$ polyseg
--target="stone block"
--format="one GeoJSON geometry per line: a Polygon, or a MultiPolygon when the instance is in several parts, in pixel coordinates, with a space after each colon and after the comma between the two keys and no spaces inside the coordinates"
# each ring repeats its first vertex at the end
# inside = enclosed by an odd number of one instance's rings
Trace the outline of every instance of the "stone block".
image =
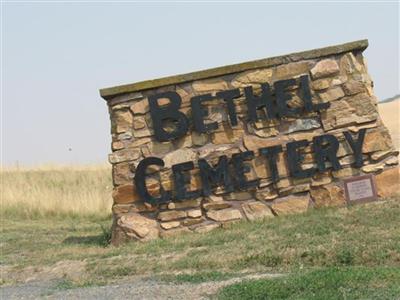
{"type": "Polygon", "coordinates": [[[242,216],[239,210],[235,209],[227,208],[229,209],[215,210],[208,210],[206,214],[208,218],[215,221],[222,222],[233,220],[241,219],[243,217],[242,216]]]}
{"type": "Polygon", "coordinates": [[[140,149],[126,148],[128,149],[124,149],[116,151],[115,151],[111,154],[109,154],[109,162],[113,164],[129,161],[132,161],[138,159],[141,155],[141,151],[140,149]]]}
{"type": "Polygon", "coordinates": [[[150,240],[158,238],[159,233],[158,226],[157,222],[154,220],[141,215],[136,213],[132,213],[123,215],[119,218],[117,222],[118,226],[124,230],[128,236],[139,240],[144,241],[150,240]]]}
{"type": "Polygon", "coordinates": [[[274,202],[271,207],[274,213],[275,212],[278,216],[281,215],[291,214],[298,213],[302,213],[307,211],[309,206],[310,200],[310,196],[308,195],[304,195],[306,196],[290,196],[282,198],[279,199],[274,202]]]}
{"type": "Polygon", "coordinates": [[[112,194],[113,200],[114,198],[114,203],[121,204],[131,203],[133,202],[140,201],[140,197],[137,192],[136,189],[135,185],[131,184],[126,184],[115,187],[112,194]]]}
{"type": "Polygon", "coordinates": [[[311,196],[314,201],[316,209],[317,208],[323,207],[340,206],[345,205],[346,203],[344,196],[344,192],[342,188],[338,186],[334,185],[323,185],[325,186],[313,187],[310,191],[311,196]]]}
{"type": "Polygon", "coordinates": [[[268,217],[272,217],[274,216],[270,209],[267,205],[263,203],[258,201],[253,201],[255,202],[250,202],[243,204],[242,205],[242,209],[247,219],[251,221],[268,217]]]}
{"type": "Polygon", "coordinates": [[[391,168],[387,169],[380,173],[375,175],[375,181],[376,183],[378,196],[386,198],[389,197],[394,197],[399,195],[400,193],[400,168],[398,167],[393,167],[395,168],[391,168]]]}
{"type": "Polygon", "coordinates": [[[168,221],[180,219],[185,218],[187,215],[188,214],[184,211],[170,210],[172,211],[164,211],[159,213],[158,215],[158,219],[162,221],[168,221]]]}
{"type": "Polygon", "coordinates": [[[339,67],[336,61],[332,59],[325,59],[320,61],[310,70],[312,78],[315,79],[331,76],[336,74],[339,73],[339,67]]]}

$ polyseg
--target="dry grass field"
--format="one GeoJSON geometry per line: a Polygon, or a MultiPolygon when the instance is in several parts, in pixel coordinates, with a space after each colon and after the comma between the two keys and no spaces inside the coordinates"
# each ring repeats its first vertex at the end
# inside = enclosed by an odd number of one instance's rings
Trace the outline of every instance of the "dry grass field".
{"type": "Polygon", "coordinates": [[[28,218],[51,215],[60,215],[71,214],[88,215],[92,214],[101,215],[109,215],[111,211],[112,200],[111,195],[112,188],[111,175],[111,168],[105,164],[104,165],[74,166],[42,166],[34,168],[22,168],[14,167],[1,170],[1,213],[9,215],[20,215],[28,218]]]}
{"type": "Polygon", "coordinates": [[[378,105],[379,111],[384,123],[388,128],[391,134],[396,149],[400,149],[400,98],[396,98],[398,99],[386,103],[382,103],[378,105]]]}

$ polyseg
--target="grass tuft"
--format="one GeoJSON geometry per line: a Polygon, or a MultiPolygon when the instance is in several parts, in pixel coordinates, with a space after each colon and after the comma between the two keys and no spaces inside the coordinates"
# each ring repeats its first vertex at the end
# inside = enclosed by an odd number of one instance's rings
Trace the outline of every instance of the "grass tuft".
{"type": "Polygon", "coordinates": [[[227,299],[232,300],[239,299],[243,300],[272,299],[326,299],[398,299],[400,296],[400,269],[391,267],[377,267],[373,268],[363,267],[350,267],[344,268],[333,267],[325,269],[311,271],[304,273],[295,273],[285,277],[270,279],[264,279],[247,281],[231,285],[222,289],[218,294],[218,299],[223,300],[227,299]]]}

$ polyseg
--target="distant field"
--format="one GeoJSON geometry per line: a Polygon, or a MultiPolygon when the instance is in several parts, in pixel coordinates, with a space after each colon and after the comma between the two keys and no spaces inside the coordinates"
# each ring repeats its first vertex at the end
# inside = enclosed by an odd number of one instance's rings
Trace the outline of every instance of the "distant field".
{"type": "Polygon", "coordinates": [[[26,217],[73,214],[86,215],[94,214],[103,216],[111,213],[112,198],[111,197],[112,186],[111,175],[111,168],[107,165],[96,165],[92,166],[49,166],[37,167],[33,169],[25,168],[9,168],[1,170],[1,213],[9,215],[22,215],[26,217]]]}

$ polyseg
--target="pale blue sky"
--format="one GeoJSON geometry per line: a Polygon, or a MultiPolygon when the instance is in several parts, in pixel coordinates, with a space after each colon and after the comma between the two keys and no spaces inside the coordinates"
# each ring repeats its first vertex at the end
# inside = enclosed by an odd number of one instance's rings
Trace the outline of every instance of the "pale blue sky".
{"type": "Polygon", "coordinates": [[[364,53],[368,61],[369,71],[375,81],[375,91],[380,100],[399,93],[399,3],[386,3],[232,3],[228,4],[198,3],[171,4],[150,3],[4,3],[2,14],[2,87],[2,158],[4,164],[74,163],[105,162],[110,151],[110,127],[107,107],[97,91],[101,88],[229,64],[368,38],[371,45],[364,53]]]}

